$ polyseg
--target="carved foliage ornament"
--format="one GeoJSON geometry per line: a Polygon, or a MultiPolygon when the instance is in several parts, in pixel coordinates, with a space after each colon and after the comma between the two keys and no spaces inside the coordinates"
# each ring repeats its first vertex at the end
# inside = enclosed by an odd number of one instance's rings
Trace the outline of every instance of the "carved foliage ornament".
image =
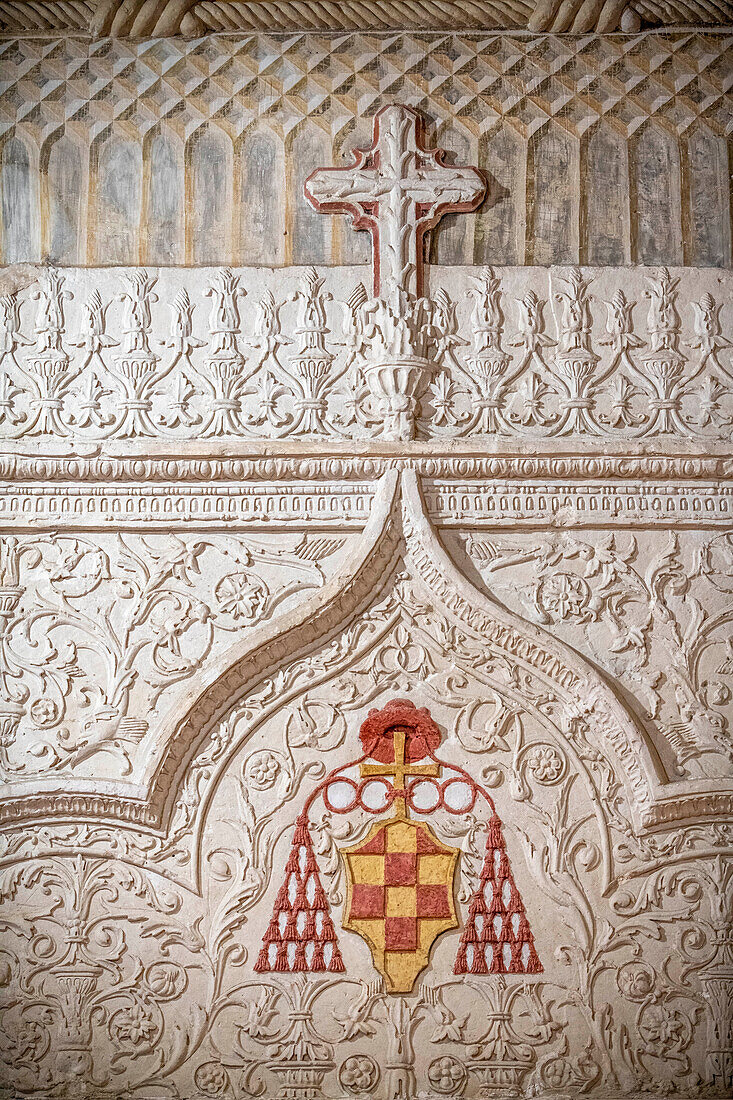
{"type": "Polygon", "coordinates": [[[487,191],[483,176],[476,167],[446,166],[444,151],[425,147],[423,118],[413,109],[390,104],[375,115],[372,147],[355,152],[354,165],[344,168],[319,168],[305,181],[305,197],[322,213],[351,213],[355,229],[369,229],[373,243],[373,300],[361,303],[367,320],[365,335],[371,344],[363,375],[382,408],[387,438],[410,438],[413,433],[415,394],[424,374],[431,372],[432,365],[426,354],[431,325],[431,303],[424,297],[423,260],[423,238],[445,213],[471,212],[481,203],[487,191]]]}

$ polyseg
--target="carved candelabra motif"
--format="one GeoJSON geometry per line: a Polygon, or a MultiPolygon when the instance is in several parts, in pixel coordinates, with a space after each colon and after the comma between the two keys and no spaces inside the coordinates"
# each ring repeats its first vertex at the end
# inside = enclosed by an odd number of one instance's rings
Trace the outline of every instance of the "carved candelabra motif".
{"type": "Polygon", "coordinates": [[[42,289],[5,295],[0,306],[0,432],[9,440],[57,438],[81,442],[142,438],[173,441],[207,437],[334,439],[497,437],[528,441],[554,437],[585,442],[645,439],[726,440],[733,424],[733,373],[730,342],[722,333],[728,305],[708,291],[700,295],[664,270],[620,287],[621,273],[606,273],[602,285],[617,284],[613,292],[592,293],[599,274],[571,268],[519,275],[486,269],[452,294],[444,287],[420,297],[400,286],[370,298],[361,284],[343,289],[333,275],[312,270],[268,282],[253,272],[217,271],[204,284],[188,273],[171,284],[169,273],[125,275],[126,289],[118,293],[119,275],[107,275],[91,292],[83,272],[46,273],[42,289]],[[171,332],[153,353],[151,332],[164,324],[171,332]],[[645,315],[639,299],[646,291],[650,303],[645,315]],[[168,305],[157,300],[163,281],[168,305]],[[204,310],[202,294],[211,297],[211,310],[204,310]]]}

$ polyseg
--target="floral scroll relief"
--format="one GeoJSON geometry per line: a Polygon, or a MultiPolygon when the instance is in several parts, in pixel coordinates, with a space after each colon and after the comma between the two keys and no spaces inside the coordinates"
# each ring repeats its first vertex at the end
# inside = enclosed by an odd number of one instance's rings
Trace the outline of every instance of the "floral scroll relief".
{"type": "MultiPolygon", "coordinates": [[[[352,631],[338,656],[330,646],[313,656],[331,671],[320,687],[303,686],[284,711],[276,705],[227,765],[208,810],[200,855],[202,898],[176,884],[186,867],[177,853],[142,837],[127,850],[127,860],[153,859],[157,870],[137,879],[110,861],[73,859],[79,836],[58,834],[55,857],[39,857],[38,882],[51,884],[57,862],[69,865],[64,906],[47,917],[56,952],[69,952],[65,921],[87,919],[72,946],[78,970],[86,958],[85,935],[93,939],[97,911],[85,899],[94,892],[107,924],[115,923],[126,938],[125,966],[139,956],[145,979],[136,1005],[127,1002],[129,984],[105,935],[106,969],[91,988],[79,986],[79,1011],[95,1030],[94,1063],[78,1062],[76,1080],[101,1083],[112,1065],[120,1084],[144,1097],[166,1080],[183,1096],[273,1093],[296,1082],[327,1095],[358,1094],[369,1081],[386,1097],[432,1088],[441,1096],[499,1086],[503,1073],[527,1094],[563,1085],[602,1097],[680,1078],[689,1085],[705,1067],[701,1045],[703,1004],[696,975],[709,969],[724,913],[707,912],[696,852],[711,844],[703,828],[681,837],[636,842],[614,767],[578,733],[570,739],[555,727],[554,702],[537,694],[531,707],[518,708],[512,694],[512,670],[478,663],[479,641],[460,629],[455,638],[458,661],[446,658],[446,631],[457,627],[434,610],[421,617],[420,653],[405,663],[400,620],[424,607],[420,593],[403,580],[395,593],[374,607],[358,636],[352,631]],[[330,708],[343,699],[347,740],[360,710],[359,697],[386,667],[394,680],[439,708],[456,752],[475,756],[474,732],[485,716],[468,713],[467,702],[492,684],[496,703],[516,712],[502,742],[480,756],[507,821],[514,861],[548,907],[541,924],[549,967],[529,984],[506,977],[487,983],[443,974],[440,957],[412,999],[387,995],[377,979],[361,975],[353,953],[359,946],[342,935],[348,973],[319,979],[253,974],[259,930],[270,914],[267,892],[278,884],[271,872],[287,843],[282,820],[296,815],[305,772],[350,751],[339,736],[308,746],[302,732],[317,713],[326,726],[330,708]],[[194,1007],[186,1045],[175,1045],[184,1002],[194,1007]],[[603,893],[605,831],[611,836],[612,889],[603,893]],[[671,869],[681,845],[688,855],[685,873],[671,869]],[[667,942],[672,920],[680,940],[667,942]],[[620,1044],[626,1053],[620,1062],[611,1054],[620,1044]],[[191,984],[179,990],[182,969],[191,984]],[[160,1065],[151,1064],[155,1045],[160,1065]]],[[[70,1056],[38,1041],[31,1068],[12,1069],[23,1094],[55,1071],[55,1058],[70,1056]]],[[[54,1027],[59,964],[38,994],[48,1026],[54,1027]]],[[[258,716],[252,700],[233,715],[232,743],[258,716]]],[[[39,926],[56,897],[25,900],[39,926]]],[[[14,975],[34,970],[27,948],[9,963],[14,975]]],[[[470,847],[475,822],[465,821],[456,839],[470,847]]],[[[294,682],[288,668],[277,685],[282,697],[294,682]]],[[[327,877],[332,873],[322,848],[318,858],[327,877]]]]}
{"type": "Polygon", "coordinates": [[[131,773],[136,750],[174,685],[186,679],[247,629],[280,613],[324,582],[327,572],[336,567],[347,536],[310,534],[293,536],[157,535],[2,537],[0,549],[2,572],[2,653],[0,713],[2,717],[2,764],[7,779],[45,770],[74,772],[110,768],[122,775],[131,773]]]}
{"type": "Polygon", "coordinates": [[[206,437],[351,439],[375,436],[453,438],[487,434],[532,439],[573,436],[587,440],[682,439],[727,440],[733,417],[731,342],[724,334],[729,321],[722,275],[660,270],[647,273],[606,269],[487,269],[479,274],[435,272],[436,291],[393,301],[367,295],[359,268],[335,275],[307,269],[272,278],[253,269],[187,272],[130,270],[123,273],[49,270],[32,289],[5,295],[0,301],[0,430],[9,439],[55,437],[85,441],[141,438],[170,440],[206,437]],[[404,361],[405,378],[388,380],[381,366],[404,361]],[[412,359],[424,365],[410,375],[412,359]]]}
{"type": "MultiPolygon", "coordinates": [[[[510,1086],[521,1095],[633,1096],[659,1088],[721,1092],[727,1071],[723,1048],[730,885],[724,857],[732,839],[722,826],[693,825],[669,833],[639,834],[632,821],[623,760],[600,738],[592,717],[568,709],[561,680],[551,684],[521,645],[501,651],[475,617],[482,598],[477,592],[467,609],[421,572],[417,534],[405,523],[411,558],[394,562],[386,587],[382,560],[372,603],[303,655],[286,657],[220,720],[189,764],[169,826],[158,832],[80,822],[11,831],[4,840],[1,888],[3,1029],[0,1051],[10,1095],[37,1096],[52,1086],[66,1100],[86,1091],[134,1098],[281,1095],[473,1095],[510,1086]],[[293,823],[311,779],[352,755],[351,739],[365,708],[399,692],[429,705],[444,729],[452,757],[480,770],[501,809],[513,863],[521,872],[546,967],[545,974],[480,982],[450,974],[456,944],[438,944],[427,977],[411,1000],[384,992],[357,937],[341,934],[347,973],[320,978],[254,975],[253,966],[293,823]]],[[[484,820],[468,813],[454,828],[436,819],[436,829],[463,852],[462,897],[468,897],[480,870],[484,820]]],[[[337,921],[345,898],[331,823],[323,819],[314,834],[316,853],[337,921]]],[[[656,600],[672,607],[675,571],[670,563],[655,573],[656,600]]],[[[8,591],[39,564],[11,558],[8,591]]],[[[100,562],[93,558],[78,575],[97,577],[100,562]]],[[[84,598],[65,587],[62,594],[72,608],[84,598]]]]}
{"type": "Polygon", "coordinates": [[[528,617],[552,628],[584,651],[619,680],[632,685],[649,721],[661,732],[672,769],[681,775],[719,775],[733,766],[730,705],[733,698],[733,665],[730,642],[730,537],[725,533],[701,535],[691,533],[669,534],[663,543],[647,534],[588,532],[584,538],[565,531],[538,540],[526,535],[492,538],[474,533],[465,537],[465,547],[491,590],[528,617]]]}

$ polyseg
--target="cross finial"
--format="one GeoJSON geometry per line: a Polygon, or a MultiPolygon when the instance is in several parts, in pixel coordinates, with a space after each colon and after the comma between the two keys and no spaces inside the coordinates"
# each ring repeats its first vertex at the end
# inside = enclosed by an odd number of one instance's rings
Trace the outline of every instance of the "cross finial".
{"type": "Polygon", "coordinates": [[[423,293],[423,237],[446,212],[471,212],[482,202],[486,188],[484,178],[477,168],[445,165],[445,150],[427,148],[424,143],[423,118],[410,107],[391,105],[381,109],[374,118],[373,142],[369,148],[354,150],[354,164],[344,168],[318,168],[305,182],[305,196],[319,212],[351,214],[355,228],[370,230],[373,243],[374,297],[392,298],[395,291],[406,291],[420,298],[423,293]]]}

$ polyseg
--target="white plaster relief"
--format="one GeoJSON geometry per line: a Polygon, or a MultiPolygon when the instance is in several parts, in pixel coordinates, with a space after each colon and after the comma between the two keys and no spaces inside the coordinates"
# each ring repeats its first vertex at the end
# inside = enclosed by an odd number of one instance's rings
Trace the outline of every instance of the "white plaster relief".
{"type": "MultiPolygon", "coordinates": [[[[0,856],[0,1095],[9,1100],[240,1100],[256,1096],[278,1100],[434,1100],[452,1095],[502,1100],[726,1096],[733,1085],[729,1004],[733,1001],[730,581],[728,275],[686,269],[433,269],[422,299],[415,270],[394,272],[392,293],[369,299],[359,270],[137,269],[47,270],[36,284],[6,297],[4,519],[0,540],[0,745],[3,769],[0,856]],[[431,707],[451,766],[476,776],[495,801],[542,965],[530,973],[478,973],[455,972],[461,929],[442,934],[412,993],[389,993],[363,939],[344,927],[349,902],[340,844],[365,838],[367,807],[313,814],[317,858],[346,970],[256,970],[297,820],[317,780],[356,757],[364,712],[397,696],[431,707]],[[370,368],[386,367],[389,385],[368,383],[370,368]],[[395,341],[417,369],[400,373],[395,341]]],[[[461,849],[456,895],[464,931],[490,825],[486,802],[432,815],[441,841],[461,849]]]]}
{"type": "Polygon", "coordinates": [[[713,443],[729,439],[733,414],[729,276],[715,271],[598,269],[440,269],[431,271],[429,296],[391,303],[366,296],[361,269],[274,272],[258,269],[49,270],[29,290],[6,294],[1,301],[0,415],[5,439],[132,440],[252,439],[503,438],[536,442],[556,438],[612,442],[676,439],[713,443]]]}
{"type": "Polygon", "coordinates": [[[0,583],[4,596],[2,610],[2,676],[0,765],[5,781],[46,773],[97,777],[134,776],[133,757],[147,754],[146,745],[170,705],[171,689],[245,635],[254,625],[279,615],[325,582],[326,576],[336,568],[350,536],[316,529],[289,536],[206,534],[196,535],[58,534],[43,537],[0,535],[0,583]]]}
{"type": "MultiPolygon", "coordinates": [[[[713,535],[622,531],[593,531],[503,535],[470,533],[458,537],[491,592],[520,614],[555,631],[633,692],[635,703],[647,724],[658,731],[657,749],[665,754],[671,774],[718,777],[733,774],[733,742],[730,731],[733,695],[731,637],[730,531],[713,535]]],[[[454,535],[450,544],[458,549],[454,535]]]]}
{"type": "MultiPolygon", "coordinates": [[[[387,485],[362,557],[373,593],[360,612],[339,577],[345,623],[303,655],[303,635],[289,629],[297,609],[279,627],[285,646],[275,671],[241,690],[187,764],[170,825],[156,835],[87,818],[8,832],[2,861],[3,983],[10,995],[1,1054],[9,1087],[23,1094],[93,1090],[141,1097],[276,1095],[419,1095],[557,1095],[640,1096],[660,1088],[724,1094],[729,871],[724,862],[728,833],[712,824],[648,834],[634,820],[640,781],[655,783],[653,761],[646,757],[647,779],[630,775],[634,754],[612,730],[617,721],[635,738],[634,721],[581,658],[472,589],[431,535],[412,474],[405,474],[398,495],[387,485]],[[284,822],[294,819],[313,780],[350,755],[363,708],[398,693],[430,706],[442,725],[451,758],[483,773],[505,821],[512,863],[525,894],[545,972],[528,978],[451,975],[458,932],[441,937],[426,977],[410,997],[387,995],[358,936],[338,932],[347,968],[345,975],[255,975],[252,968],[289,844],[284,822]],[[502,650],[493,621],[515,622],[516,642],[502,650]],[[570,657],[571,669],[545,662],[542,647],[570,657]],[[37,934],[23,934],[31,919],[37,934]]],[[[331,906],[338,916],[345,896],[337,844],[364,834],[365,816],[317,819],[317,851],[331,906]]],[[[435,827],[463,853],[459,897],[467,898],[479,868],[484,823],[479,811],[454,821],[438,816],[435,827]]]]}

